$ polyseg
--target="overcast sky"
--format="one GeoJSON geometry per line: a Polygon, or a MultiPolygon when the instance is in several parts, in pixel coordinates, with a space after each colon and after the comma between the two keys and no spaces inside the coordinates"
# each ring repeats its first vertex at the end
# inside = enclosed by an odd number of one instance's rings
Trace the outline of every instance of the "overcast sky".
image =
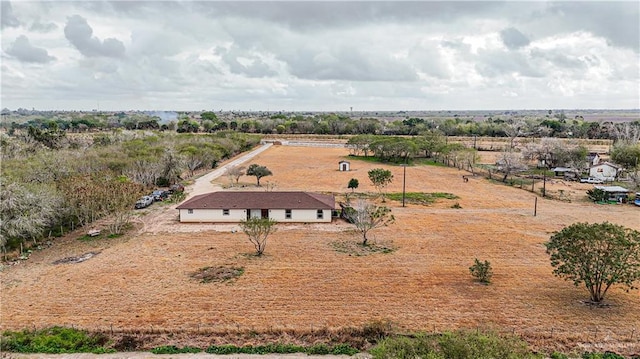
{"type": "Polygon", "coordinates": [[[288,2],[46,1],[45,2],[1,1],[2,36],[2,107],[65,110],[271,110],[315,110],[328,111],[405,110],[564,109],[589,108],[640,109],[640,2],[575,2],[430,2],[288,2]]]}

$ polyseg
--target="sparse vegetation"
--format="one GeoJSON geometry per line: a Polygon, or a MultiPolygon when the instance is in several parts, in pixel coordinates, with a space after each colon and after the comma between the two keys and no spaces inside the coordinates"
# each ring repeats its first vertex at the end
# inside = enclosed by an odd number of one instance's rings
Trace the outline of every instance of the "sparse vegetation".
{"type": "MultiPolygon", "coordinates": [[[[434,193],[410,192],[405,192],[405,200],[407,203],[423,205],[429,205],[435,203],[439,199],[458,199],[459,197],[453,194],[449,193],[436,192],[434,193]]],[[[396,201],[402,201],[402,193],[388,193],[386,198],[396,201]]]]}
{"type": "Polygon", "coordinates": [[[254,246],[257,256],[261,256],[264,252],[267,243],[267,239],[270,234],[274,233],[276,229],[275,226],[277,222],[269,218],[256,218],[254,217],[240,222],[240,226],[243,232],[247,235],[249,240],[254,246]]]}
{"type": "Polygon", "coordinates": [[[91,334],[85,331],[75,329],[55,326],[50,328],[32,331],[26,330],[14,332],[10,331],[5,331],[2,335],[2,340],[0,340],[0,350],[4,352],[33,353],[49,353],[53,354],[70,353],[104,353],[110,351],[104,347],[108,344],[108,337],[100,334],[91,334]]]}
{"type": "Polygon", "coordinates": [[[476,258],[473,265],[469,269],[469,270],[473,277],[477,279],[480,282],[484,284],[490,284],[493,273],[490,262],[486,260],[482,262],[476,258]]]}
{"type": "Polygon", "coordinates": [[[204,267],[193,273],[191,275],[192,278],[199,280],[203,283],[218,282],[224,282],[233,280],[241,276],[244,272],[244,267],[215,266],[217,267],[204,267]]]}
{"type": "Polygon", "coordinates": [[[441,335],[433,334],[419,334],[411,337],[403,336],[391,337],[383,340],[370,350],[374,359],[412,359],[417,358],[440,359],[492,359],[496,358],[507,359],[523,359],[527,358],[536,359],[540,357],[532,353],[526,342],[517,337],[503,336],[490,332],[457,331],[459,332],[448,332],[441,335]]]}

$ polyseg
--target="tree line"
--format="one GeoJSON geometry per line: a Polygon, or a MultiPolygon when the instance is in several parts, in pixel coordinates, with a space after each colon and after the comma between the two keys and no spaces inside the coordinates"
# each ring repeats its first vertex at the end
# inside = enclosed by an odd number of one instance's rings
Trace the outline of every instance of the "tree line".
{"type": "Polygon", "coordinates": [[[507,115],[478,118],[454,115],[453,117],[408,117],[397,119],[389,119],[370,117],[355,118],[342,114],[328,113],[304,115],[300,114],[284,114],[247,116],[221,115],[208,111],[199,113],[180,113],[174,120],[163,120],[157,116],[140,113],[72,113],[52,114],[30,118],[25,121],[15,121],[22,118],[7,116],[2,125],[9,131],[36,129],[48,129],[53,123],[61,130],[67,132],[85,132],[110,130],[116,128],[135,130],[158,130],[185,133],[231,131],[247,133],[272,134],[305,134],[338,135],[377,134],[412,136],[436,130],[446,136],[515,137],[513,136],[597,139],[615,139],[619,131],[628,124],[640,129],[640,120],[622,123],[608,122],[586,121],[580,115],[569,119],[562,112],[540,116],[507,115]]]}
{"type": "Polygon", "coordinates": [[[3,169],[0,179],[0,195],[2,223],[0,227],[0,248],[3,252],[22,247],[25,243],[36,242],[44,237],[87,225],[108,215],[110,220],[108,228],[112,234],[121,233],[125,225],[130,221],[132,209],[138,197],[156,186],[169,186],[194,175],[199,171],[216,167],[218,162],[254,147],[260,140],[259,136],[230,132],[201,135],[118,130],[84,136],[61,135],[60,129],[53,126],[37,133],[29,132],[11,136],[0,133],[0,143],[2,147],[3,169]]]}

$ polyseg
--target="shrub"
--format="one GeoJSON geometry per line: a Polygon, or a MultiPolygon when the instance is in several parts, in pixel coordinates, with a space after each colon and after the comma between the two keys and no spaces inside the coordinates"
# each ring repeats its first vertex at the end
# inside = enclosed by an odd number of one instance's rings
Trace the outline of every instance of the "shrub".
{"type": "Polygon", "coordinates": [[[550,355],[550,359],[568,359],[568,356],[565,354],[557,352],[555,352],[550,355]]]}
{"type": "Polygon", "coordinates": [[[108,339],[105,335],[99,334],[90,334],[84,331],[71,328],[57,327],[58,326],[39,330],[29,331],[27,330],[16,332],[7,331],[2,334],[2,340],[0,340],[0,351],[27,353],[50,353],[54,354],[63,353],[77,353],[104,352],[108,351],[103,347],[107,344],[108,339]]]}
{"type": "Polygon", "coordinates": [[[474,265],[473,264],[469,269],[472,275],[473,276],[482,283],[489,284],[492,276],[493,275],[491,266],[489,261],[480,262],[476,257],[474,265]]]}
{"type": "Polygon", "coordinates": [[[418,335],[414,337],[397,337],[384,339],[369,351],[375,359],[412,359],[416,358],[439,359],[453,358],[458,359],[491,359],[495,358],[508,359],[532,359],[537,357],[527,349],[527,343],[516,337],[503,337],[491,332],[485,333],[458,331],[451,333],[445,333],[441,335],[418,335]]]}

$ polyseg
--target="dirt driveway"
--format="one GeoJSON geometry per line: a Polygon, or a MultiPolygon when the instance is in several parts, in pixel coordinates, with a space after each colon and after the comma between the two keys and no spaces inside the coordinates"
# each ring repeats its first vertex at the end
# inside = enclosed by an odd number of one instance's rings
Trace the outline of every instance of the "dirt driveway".
{"type": "MultiPolygon", "coordinates": [[[[185,225],[178,222],[178,214],[176,208],[180,203],[175,203],[158,208],[161,204],[154,205],[147,210],[139,212],[143,214],[138,218],[138,222],[143,223],[139,233],[178,232],[193,232],[203,230],[210,230],[229,231],[237,229],[237,225],[219,225],[215,226],[203,224],[185,225]]],[[[201,194],[222,189],[220,185],[212,183],[212,181],[224,175],[227,169],[230,167],[239,165],[248,161],[270,148],[274,144],[266,143],[254,150],[231,160],[214,170],[195,179],[194,183],[185,189],[188,199],[201,194]]]]}

